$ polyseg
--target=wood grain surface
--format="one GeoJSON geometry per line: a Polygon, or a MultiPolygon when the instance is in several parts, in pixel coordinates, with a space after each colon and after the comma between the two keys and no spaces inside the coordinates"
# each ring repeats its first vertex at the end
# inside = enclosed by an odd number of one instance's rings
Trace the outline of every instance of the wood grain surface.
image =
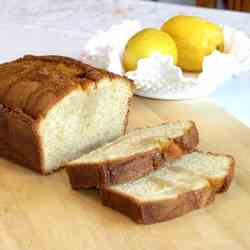
{"type": "Polygon", "coordinates": [[[195,211],[184,216],[170,221],[147,226],[138,225],[123,215],[107,207],[103,207],[95,190],[84,190],[80,192],[71,190],[64,169],[50,176],[42,176],[0,158],[0,250],[125,250],[218,250],[250,250],[250,129],[245,126],[208,100],[177,102],[156,101],[142,98],[134,98],[130,119],[130,128],[147,125],[157,124],[166,121],[190,119],[196,122],[200,131],[201,145],[202,149],[220,153],[228,153],[234,155],[237,163],[236,176],[230,189],[227,193],[218,195],[215,202],[207,208],[195,211]]]}

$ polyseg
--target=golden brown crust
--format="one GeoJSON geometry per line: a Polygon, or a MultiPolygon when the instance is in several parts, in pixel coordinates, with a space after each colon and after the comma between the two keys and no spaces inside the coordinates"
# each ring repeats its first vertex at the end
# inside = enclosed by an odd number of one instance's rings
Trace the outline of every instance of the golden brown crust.
{"type": "Polygon", "coordinates": [[[201,189],[184,193],[180,193],[177,198],[158,200],[160,201],[142,202],[138,201],[124,194],[119,193],[107,188],[100,191],[103,205],[108,206],[119,211],[124,214],[128,216],[136,222],[142,224],[151,224],[172,219],[183,215],[193,210],[201,208],[206,206],[213,202],[215,197],[214,189],[208,186],[201,189]]]}
{"type": "Polygon", "coordinates": [[[121,159],[103,162],[95,164],[87,164],[69,165],[65,167],[68,174],[72,188],[77,189],[95,187],[101,188],[120,183],[136,179],[145,175],[162,166],[165,161],[170,161],[179,157],[184,154],[193,151],[198,143],[198,133],[194,122],[192,126],[182,137],[172,140],[168,146],[162,149],[158,148],[141,154],[136,154],[132,156],[121,159]],[[90,176],[89,172],[93,173],[90,176]]]}
{"type": "Polygon", "coordinates": [[[143,176],[152,171],[159,166],[161,161],[163,161],[163,155],[160,154],[158,150],[155,149],[144,154],[139,154],[123,159],[95,164],[85,164],[84,166],[81,164],[74,166],[66,166],[66,170],[69,176],[70,181],[71,185],[74,189],[85,188],[97,187],[99,188],[128,181],[143,176]]]}
{"type": "Polygon", "coordinates": [[[194,122],[193,121],[189,121],[192,123],[191,129],[188,130],[184,135],[185,136],[181,136],[178,138],[174,139],[174,142],[181,148],[185,149],[187,151],[185,152],[190,152],[194,150],[194,149],[199,143],[199,135],[198,130],[194,122]],[[193,139],[190,139],[191,138],[193,139]]]}
{"type": "MultiPolygon", "coordinates": [[[[11,62],[0,64],[0,156],[6,157],[26,166],[34,169],[44,174],[41,143],[38,134],[38,125],[40,121],[53,106],[72,91],[79,88],[87,89],[90,86],[97,86],[99,80],[105,78],[115,79],[120,77],[120,76],[104,71],[70,58],[58,56],[36,56],[28,55],[11,62]]],[[[127,80],[129,85],[133,87],[132,81],[127,80]]],[[[128,126],[126,120],[124,126],[128,126]]]]}
{"type": "MultiPolygon", "coordinates": [[[[0,64],[0,104],[12,109],[18,109],[35,119],[45,115],[48,110],[57,102],[74,89],[81,88],[86,88],[91,85],[96,85],[99,80],[105,78],[109,78],[112,80],[121,77],[119,76],[93,67],[73,59],[59,56],[33,56],[29,55],[9,63],[0,64]]],[[[132,89],[132,85],[131,81],[127,80],[131,87],[132,89]]]]}
{"type": "Polygon", "coordinates": [[[37,133],[37,122],[29,116],[24,113],[20,110],[12,110],[7,108],[0,104],[0,156],[7,158],[27,167],[35,169],[39,172],[43,172],[42,165],[43,165],[43,161],[40,143],[40,138],[37,133]]]}
{"type": "Polygon", "coordinates": [[[217,193],[221,193],[226,192],[229,188],[231,184],[235,174],[235,161],[233,157],[229,156],[232,160],[228,174],[224,179],[222,183],[224,184],[222,185],[218,188],[216,189],[217,193]]]}
{"type": "MultiPolygon", "coordinates": [[[[127,106],[128,106],[127,112],[125,118],[124,125],[124,129],[123,133],[125,134],[127,131],[128,126],[129,118],[130,109],[132,104],[132,100],[133,96],[131,96],[128,100],[128,102],[127,106]]],[[[130,90],[133,92],[133,89],[130,90]]]]}

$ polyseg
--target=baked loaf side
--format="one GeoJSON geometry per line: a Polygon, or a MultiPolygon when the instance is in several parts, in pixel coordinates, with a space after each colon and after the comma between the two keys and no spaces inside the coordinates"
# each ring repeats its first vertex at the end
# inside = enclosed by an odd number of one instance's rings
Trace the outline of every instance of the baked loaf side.
{"type": "Polygon", "coordinates": [[[229,186],[228,179],[232,180],[232,168],[234,168],[234,162],[232,157],[215,155],[208,153],[196,152],[184,156],[170,164],[166,163],[163,168],[155,171],[146,176],[134,181],[109,187],[102,190],[101,193],[103,204],[111,207],[127,215],[138,223],[149,224],[167,220],[183,215],[190,211],[207,206],[214,200],[216,192],[223,190],[222,187],[229,186]],[[219,178],[220,180],[220,188],[213,183],[219,178]],[[201,162],[207,162],[201,166],[201,162]]]}
{"type": "Polygon", "coordinates": [[[0,155],[16,161],[19,163],[43,173],[49,173],[57,169],[68,161],[78,158],[81,154],[116,138],[124,133],[127,125],[127,119],[129,108],[129,103],[132,96],[133,84],[127,79],[82,63],[70,58],[58,56],[26,56],[20,59],[0,65],[0,155]]]}
{"type": "Polygon", "coordinates": [[[130,132],[126,135],[119,138],[111,143],[104,146],[83,156],[76,160],[67,164],[67,171],[72,187],[76,189],[81,188],[96,187],[100,188],[132,180],[141,177],[162,166],[165,161],[177,158],[183,154],[191,151],[198,145],[198,132],[194,123],[189,121],[179,121],[162,124],[158,126],[138,129],[130,132]]]}

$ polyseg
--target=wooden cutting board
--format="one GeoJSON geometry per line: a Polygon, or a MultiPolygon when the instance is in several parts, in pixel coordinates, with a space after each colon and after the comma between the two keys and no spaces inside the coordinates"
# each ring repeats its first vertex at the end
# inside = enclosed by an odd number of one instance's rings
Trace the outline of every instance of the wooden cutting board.
{"type": "Polygon", "coordinates": [[[191,119],[196,122],[200,131],[201,144],[199,148],[221,153],[228,153],[234,155],[237,163],[236,176],[230,189],[227,193],[218,195],[215,203],[204,209],[192,212],[184,216],[170,221],[147,226],[138,225],[123,215],[109,208],[102,206],[96,190],[86,190],[79,192],[71,190],[66,174],[63,170],[49,176],[41,176],[29,170],[20,167],[3,159],[0,159],[0,250],[100,250],[194,250],[198,249],[207,250],[250,250],[250,130],[224,111],[207,100],[179,102],[173,102],[156,101],[135,97],[130,117],[130,128],[181,119],[191,119]]]}

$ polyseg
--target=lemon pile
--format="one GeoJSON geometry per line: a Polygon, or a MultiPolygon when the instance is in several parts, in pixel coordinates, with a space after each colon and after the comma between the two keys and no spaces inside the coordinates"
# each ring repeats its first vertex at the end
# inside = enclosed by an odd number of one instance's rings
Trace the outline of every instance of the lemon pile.
{"type": "Polygon", "coordinates": [[[174,64],[180,67],[183,71],[198,72],[202,72],[202,65],[204,57],[210,54],[216,49],[223,52],[224,46],[223,30],[220,26],[199,17],[178,15],[167,20],[160,29],[152,28],[147,28],[142,30],[137,33],[128,41],[123,54],[123,64],[125,71],[131,71],[137,69],[137,63],[140,59],[150,57],[153,53],[157,52],[163,55],[167,55],[172,56],[174,64]]]}

